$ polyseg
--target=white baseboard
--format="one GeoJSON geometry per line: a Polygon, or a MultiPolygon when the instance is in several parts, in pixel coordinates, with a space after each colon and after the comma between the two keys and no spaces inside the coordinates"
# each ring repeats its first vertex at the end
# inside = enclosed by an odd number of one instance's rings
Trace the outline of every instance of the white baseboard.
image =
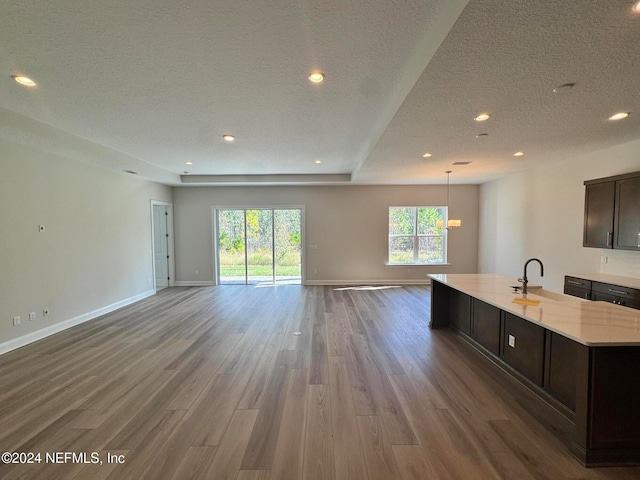
{"type": "Polygon", "coordinates": [[[174,285],[177,287],[181,287],[202,286],[214,286],[217,284],[213,281],[176,281],[174,285]]]}
{"type": "Polygon", "coordinates": [[[332,280],[307,280],[304,285],[319,285],[342,286],[348,286],[357,285],[361,286],[366,285],[431,285],[431,280],[427,278],[425,279],[413,279],[391,280],[338,280],[340,281],[332,280]]]}
{"type": "Polygon", "coordinates": [[[81,315],[55,324],[0,344],[0,355],[24,346],[29,344],[91,320],[141,300],[155,294],[155,290],[148,290],[148,291],[81,315]]]}

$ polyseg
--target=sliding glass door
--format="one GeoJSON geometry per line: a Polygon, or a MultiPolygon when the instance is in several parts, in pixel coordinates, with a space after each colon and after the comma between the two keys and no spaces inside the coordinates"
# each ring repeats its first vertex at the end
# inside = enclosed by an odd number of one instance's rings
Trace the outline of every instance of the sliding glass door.
{"type": "Polygon", "coordinates": [[[218,277],[218,284],[250,284],[267,285],[289,283],[300,284],[302,275],[302,235],[301,231],[302,215],[301,209],[268,208],[256,208],[252,209],[215,209],[217,240],[216,245],[218,277]]]}
{"type": "Polygon", "coordinates": [[[274,272],[274,255],[273,228],[274,224],[273,219],[273,210],[245,210],[246,232],[246,239],[245,248],[247,253],[246,258],[247,279],[246,284],[257,284],[267,282],[273,282],[274,272]]]}

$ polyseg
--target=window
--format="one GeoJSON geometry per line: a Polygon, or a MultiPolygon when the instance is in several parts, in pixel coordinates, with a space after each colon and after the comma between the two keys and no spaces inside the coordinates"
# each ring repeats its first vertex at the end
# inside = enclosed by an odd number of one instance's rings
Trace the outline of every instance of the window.
{"type": "Polygon", "coordinates": [[[423,206],[419,207],[389,207],[389,264],[442,264],[447,262],[447,231],[444,227],[447,222],[447,207],[423,206]]]}

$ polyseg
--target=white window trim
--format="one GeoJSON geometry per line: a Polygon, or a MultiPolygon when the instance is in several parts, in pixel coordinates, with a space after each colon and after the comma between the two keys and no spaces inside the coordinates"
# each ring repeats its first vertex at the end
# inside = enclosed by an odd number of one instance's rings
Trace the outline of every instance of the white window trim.
{"type": "MultiPolygon", "coordinates": [[[[448,206],[424,206],[388,206],[388,212],[393,208],[411,208],[415,209],[414,224],[414,234],[394,234],[388,233],[388,241],[387,266],[451,266],[448,262],[448,230],[443,227],[443,234],[418,234],[418,210],[422,208],[443,208],[444,212],[443,225],[447,225],[448,219],[448,206]],[[443,262],[419,262],[419,239],[422,237],[443,237],[443,262]],[[413,237],[413,262],[409,263],[397,263],[389,261],[391,250],[391,239],[400,237],[413,237]]],[[[389,216],[387,215],[388,230],[389,232],[389,216]]]]}

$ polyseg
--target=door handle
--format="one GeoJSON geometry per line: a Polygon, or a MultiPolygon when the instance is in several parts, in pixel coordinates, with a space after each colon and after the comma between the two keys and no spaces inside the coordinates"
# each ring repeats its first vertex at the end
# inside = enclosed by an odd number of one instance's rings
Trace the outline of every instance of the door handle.
{"type": "Polygon", "coordinates": [[[612,289],[608,289],[609,292],[622,295],[627,295],[628,293],[628,292],[612,289]]]}
{"type": "Polygon", "coordinates": [[[607,232],[606,237],[606,246],[611,246],[612,244],[612,233],[614,232],[607,232]]]}
{"type": "Polygon", "coordinates": [[[575,285],[579,285],[582,286],[582,283],[577,281],[567,280],[567,283],[575,285]]]}

